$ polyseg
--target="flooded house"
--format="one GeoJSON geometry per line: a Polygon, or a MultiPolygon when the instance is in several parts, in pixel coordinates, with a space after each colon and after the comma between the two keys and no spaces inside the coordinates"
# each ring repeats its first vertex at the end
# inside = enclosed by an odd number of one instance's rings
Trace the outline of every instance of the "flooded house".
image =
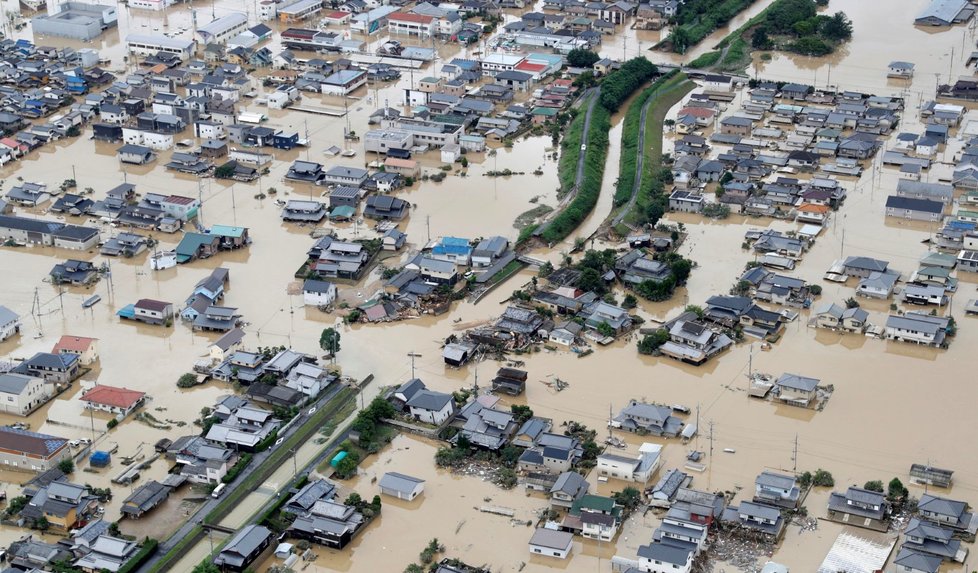
{"type": "Polygon", "coordinates": [[[641,434],[648,434],[657,436],[676,437],[682,428],[683,422],[678,418],[672,415],[672,408],[631,400],[610,423],[611,427],[641,434]]]}
{"type": "Polygon", "coordinates": [[[681,316],[667,325],[669,338],[659,349],[661,353],[675,359],[697,365],[701,364],[732,346],[734,342],[727,335],[713,330],[706,325],[698,321],[694,316],[681,316]]]}
{"type": "Polygon", "coordinates": [[[610,541],[616,536],[621,525],[621,508],[612,498],[591,494],[587,494],[575,501],[562,523],[561,528],[587,538],[605,541],[610,541]]]}
{"type": "Polygon", "coordinates": [[[260,443],[273,434],[279,425],[279,420],[273,417],[272,412],[256,407],[246,401],[242,404],[238,405],[221,421],[212,425],[204,438],[210,442],[240,451],[249,452],[258,451],[260,443]]]}
{"type": "Polygon", "coordinates": [[[38,352],[30,358],[25,360],[13,368],[10,372],[38,377],[56,385],[68,384],[83,374],[78,356],[73,354],[38,352]]]}
{"type": "Polygon", "coordinates": [[[265,527],[253,524],[245,526],[236,533],[211,561],[222,571],[229,571],[242,572],[258,559],[263,552],[269,547],[274,538],[274,534],[265,527]]]}
{"type": "Polygon", "coordinates": [[[919,515],[923,518],[963,533],[969,534],[973,537],[978,528],[978,520],[972,512],[968,511],[969,505],[965,502],[924,493],[920,498],[918,504],[919,515]]]}
{"type": "Polygon", "coordinates": [[[326,216],[327,212],[324,204],[317,201],[297,200],[289,200],[284,206],[280,216],[284,221],[295,222],[319,222],[326,216]]]}
{"type": "Polygon", "coordinates": [[[775,387],[778,393],[778,399],[783,402],[789,404],[807,408],[815,398],[818,386],[819,380],[794,374],[786,373],[780,376],[775,382],[775,387]]]}
{"type": "Polygon", "coordinates": [[[513,368],[502,367],[497,370],[496,376],[492,380],[492,391],[504,393],[514,396],[520,395],[524,391],[528,375],[526,371],[513,368]]]}
{"type": "Polygon", "coordinates": [[[90,409],[109,412],[124,417],[139,407],[143,402],[146,396],[145,392],[99,384],[87,391],[81,396],[80,400],[85,403],[85,407],[90,409]]]}
{"type": "Polygon", "coordinates": [[[887,317],[884,332],[884,338],[904,342],[910,342],[932,346],[941,347],[945,346],[950,326],[950,321],[948,317],[934,316],[927,314],[915,312],[908,312],[902,315],[891,315],[887,317]]]}
{"type": "Polygon", "coordinates": [[[386,472],[378,483],[382,494],[397,498],[401,500],[412,501],[423,493],[424,489],[425,480],[417,478],[396,472],[386,472]]]}
{"type": "Polygon", "coordinates": [[[896,196],[887,197],[886,206],[886,216],[921,221],[940,221],[943,216],[944,205],[943,202],[926,199],[918,199],[896,196]]]}
{"type": "Polygon", "coordinates": [[[425,423],[438,426],[445,422],[455,414],[455,404],[451,394],[433,391],[423,388],[416,391],[405,404],[409,411],[412,418],[425,423]]]}
{"type": "Polygon", "coordinates": [[[150,299],[141,299],[135,303],[127,305],[118,311],[117,315],[121,318],[129,320],[134,320],[155,325],[165,325],[171,321],[174,315],[172,303],[150,299]]]}
{"type": "Polygon", "coordinates": [[[890,507],[885,498],[884,494],[856,487],[849,487],[845,493],[832,492],[829,501],[827,519],[841,523],[885,532],[888,528],[890,507]]]}
{"type": "Polygon", "coordinates": [[[639,568],[636,570],[655,573],[687,573],[692,570],[692,565],[696,552],[690,548],[662,542],[652,542],[654,543],[639,546],[637,551],[639,568]]]}
{"type": "Polygon", "coordinates": [[[923,464],[916,463],[911,465],[909,475],[911,483],[947,488],[951,486],[954,471],[923,464]]]}
{"type": "Polygon", "coordinates": [[[639,449],[639,456],[635,458],[617,455],[607,451],[597,456],[597,465],[598,475],[641,484],[647,484],[659,467],[659,459],[662,446],[657,444],[643,443],[639,449]]]}
{"type": "Polygon", "coordinates": [[[147,239],[143,236],[135,233],[123,232],[106,240],[99,250],[101,254],[107,256],[120,256],[126,258],[130,258],[138,255],[147,249],[147,239]]]}
{"type": "Polygon", "coordinates": [[[0,342],[19,334],[22,327],[21,317],[5,306],[0,305],[0,342]]]}
{"type": "Polygon", "coordinates": [[[792,476],[764,470],[755,480],[754,501],[786,508],[794,508],[798,506],[801,496],[801,492],[796,479],[792,476]]]}
{"type": "Polygon", "coordinates": [[[724,510],[721,519],[725,524],[738,528],[749,533],[755,533],[774,540],[778,540],[784,532],[786,522],[778,507],[765,504],[746,501],[742,501],[738,506],[729,506],[724,510]]]}
{"type": "MultiPolygon", "coordinates": [[[[557,508],[570,509],[574,503],[588,493],[590,485],[582,475],[574,471],[565,471],[558,475],[549,490],[550,504],[551,508],[557,508]]],[[[527,479],[527,489],[532,487],[527,479]]]]}
{"type": "Polygon", "coordinates": [[[53,284],[60,285],[64,284],[76,286],[83,286],[88,285],[96,281],[99,276],[98,270],[91,262],[69,259],[62,263],[56,264],[49,273],[53,284]]]}
{"type": "Polygon", "coordinates": [[[174,460],[178,469],[174,472],[192,483],[207,484],[219,484],[238,457],[233,450],[208,443],[202,436],[183,436],[176,439],[167,448],[165,452],[166,458],[174,460]]]}
{"type": "Polygon", "coordinates": [[[822,328],[837,329],[849,332],[860,333],[864,332],[868,326],[868,312],[857,306],[851,308],[843,307],[834,303],[825,303],[814,308],[815,325],[822,328]]]}
{"type": "Polygon", "coordinates": [[[18,416],[26,416],[45,403],[52,397],[51,387],[40,377],[8,372],[0,375],[0,412],[18,416]]]}
{"type": "Polygon", "coordinates": [[[151,480],[141,485],[126,498],[122,503],[120,510],[123,516],[138,519],[165,501],[168,497],[172,489],[165,485],[154,480],[151,480]]]}
{"type": "Polygon", "coordinates": [[[573,544],[573,534],[567,532],[543,528],[538,528],[534,532],[529,541],[529,550],[531,554],[540,555],[562,559],[566,559],[570,554],[573,544]]]}
{"type": "Polygon", "coordinates": [[[57,466],[62,459],[71,459],[71,454],[67,439],[55,436],[5,427],[1,427],[0,432],[0,458],[4,466],[16,471],[23,471],[40,473],[57,466]]]}
{"type": "Polygon", "coordinates": [[[98,502],[97,498],[91,494],[87,486],[76,484],[66,481],[54,481],[47,485],[39,487],[18,515],[31,524],[38,524],[43,520],[47,522],[54,531],[66,533],[90,517],[94,512],[98,502]]]}
{"type": "Polygon", "coordinates": [[[354,507],[331,500],[320,499],[313,504],[309,510],[298,516],[284,534],[286,538],[304,539],[314,543],[335,549],[341,549],[347,545],[366,523],[367,519],[354,507]]]}
{"type": "Polygon", "coordinates": [[[303,283],[302,291],[304,305],[308,306],[325,307],[330,306],[336,298],[337,294],[337,290],[336,285],[326,281],[307,279],[303,283]]]}
{"type": "Polygon", "coordinates": [[[902,548],[908,550],[927,555],[954,562],[964,562],[968,554],[968,549],[962,546],[962,541],[955,538],[955,531],[945,527],[934,521],[915,517],[910,519],[904,532],[905,538],[902,548]]]}

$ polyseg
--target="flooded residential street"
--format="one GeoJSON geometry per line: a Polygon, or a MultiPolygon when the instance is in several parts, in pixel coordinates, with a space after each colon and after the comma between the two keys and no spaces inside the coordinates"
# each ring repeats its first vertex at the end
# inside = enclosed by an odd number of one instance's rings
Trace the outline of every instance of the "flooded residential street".
{"type": "MultiPolygon", "coordinates": [[[[260,108],[252,99],[241,107],[269,115],[266,126],[297,131],[310,140],[308,149],[277,150],[269,173],[253,184],[177,175],[163,169],[170,151],[148,166],[120,165],[115,145],[93,141],[90,128],[81,137],[54,143],[0,169],[3,193],[21,181],[42,181],[55,188],[68,177],[98,197],[125,180],[140,193],[178,194],[202,199],[201,222],[248,227],[253,245],[163,271],[150,270],[148,253],[125,259],[43,247],[0,247],[0,302],[23,317],[23,334],[0,343],[0,360],[16,361],[51,349],[63,334],[98,338],[100,361],[64,393],[25,418],[0,413],[0,424],[26,423],[35,431],[75,440],[95,437],[95,449],[116,451],[108,468],[95,469],[80,455],[73,481],[114,489],[104,517],[117,521],[123,499],[143,482],[164,479],[172,464],[161,457],[150,463],[131,487],[111,482],[126,469],[121,460],[152,461],[156,442],[201,432],[195,420],[233,387],[217,380],[189,389],[177,389],[176,380],[207,355],[218,335],[197,333],[178,319],[171,328],[119,320],[118,310],[145,297],[182,306],[196,284],[218,266],[230,269],[230,285],[222,304],[237,308],[246,322],[244,348],[284,346],[318,356],[322,328],[336,326],[343,338],[337,362],[344,374],[358,380],[374,375],[363,400],[411,378],[412,367],[429,388],[448,392],[475,384],[475,364],[453,369],[441,357],[446,338],[500,316],[511,293],[537,276],[530,269],[519,272],[477,303],[459,301],[445,314],[390,323],[344,325],[341,311],[324,313],[288,292],[313,243],[313,227],[281,222],[275,199],[322,198],[324,188],[283,179],[294,159],[360,167],[378,158],[358,145],[356,158],[327,157],[324,148],[343,145],[343,128],[366,132],[368,115],[386,102],[402,110],[403,91],[432,70],[423,70],[386,85],[357,91],[349,100],[303,93],[303,104],[348,110],[344,117],[260,108]],[[85,411],[78,397],[94,382],[147,392],[146,419],[130,417],[106,434],[109,414],[85,411]],[[68,258],[111,264],[111,274],[90,287],[55,287],[48,277],[52,266],[68,258]],[[87,310],[81,303],[95,293],[102,301],[87,310]]],[[[529,374],[525,394],[501,403],[526,405],[555,424],[579,421],[606,437],[608,417],[632,399],[687,406],[700,432],[690,443],[618,433],[632,455],[645,440],[663,445],[660,471],[683,466],[690,450],[706,451],[705,471],[694,475],[692,487],[749,498],[755,476],[763,470],[831,470],[838,488],[906,476],[912,462],[954,469],[954,485],[946,494],[978,505],[978,458],[960,446],[975,432],[978,386],[973,383],[978,320],[959,311],[976,293],[977,276],[962,273],[950,312],[961,326],[947,351],[806,327],[812,312],[804,309],[768,351],[746,340],[700,367],[637,353],[638,332],[581,357],[567,350],[543,350],[514,357],[529,374]],[[835,386],[824,410],[804,409],[747,398],[749,370],[771,374],[796,373],[835,386]],[[558,393],[547,382],[556,376],[570,385],[558,393]]],[[[384,471],[397,471],[427,480],[424,496],[410,503],[383,498],[383,512],[341,552],[315,547],[318,556],[303,571],[402,571],[435,536],[447,547],[446,555],[501,571],[610,571],[614,554],[633,558],[661,520],[654,512],[631,517],[614,543],[575,539],[572,560],[559,562],[530,555],[525,548],[538,512],[548,504],[542,495],[502,489],[476,475],[454,475],[435,466],[436,442],[401,433],[386,449],[364,461],[357,476],[338,485],[371,498],[384,471]],[[478,511],[486,505],[513,509],[514,519],[478,511]]],[[[912,27],[911,16],[923,6],[921,0],[891,0],[884,11],[874,1],[832,0],[827,11],[846,10],[855,28],[853,41],[826,59],[774,53],[768,62],[756,54],[748,76],[906,97],[900,130],[922,130],[918,107],[933,97],[935,84],[968,72],[963,60],[974,47],[975,29],[958,26],[938,31],[912,27]],[[917,63],[914,81],[886,80],[887,63],[901,59],[917,63]]],[[[550,136],[529,136],[468,157],[465,170],[456,165],[443,182],[420,181],[397,195],[414,205],[401,226],[410,245],[384,265],[404,260],[440,236],[517,238],[516,217],[537,206],[557,206],[558,175],[550,136]],[[505,178],[485,175],[504,168],[516,173],[505,178]]],[[[938,224],[886,219],[884,204],[900,178],[895,168],[876,165],[857,178],[842,179],[849,196],[791,275],[823,287],[819,302],[843,303],[855,293],[855,283],[823,282],[822,275],[836,259],[861,255],[887,260],[907,278],[927,251],[938,224]]],[[[747,230],[798,231],[799,223],[735,215],[714,222],[698,215],[669,213],[662,222],[683,225],[687,235],[678,252],[698,263],[687,285],[666,302],[639,301],[638,316],[660,322],[733,286],[755,254],[742,246],[747,230]]],[[[191,7],[175,6],[164,15],[120,7],[120,25],[91,44],[39,37],[38,44],[97,48],[118,73],[134,63],[123,59],[126,33],[192,32],[191,7]]],[[[528,254],[557,264],[578,238],[591,238],[610,214],[621,150],[623,107],[612,119],[609,153],[597,206],[574,233],[548,250],[539,248],[528,254]]],[[[683,57],[648,50],[661,33],[630,30],[603,43],[602,56],[647,55],[653,62],[682,62],[696,57],[771,3],[759,0],[683,57]]],[[[813,532],[792,525],[772,558],[796,571],[813,571],[844,526],[822,520],[813,532]]],[[[237,530],[324,447],[310,440],[220,522],[237,530]]],[[[166,537],[207,495],[184,488],[143,521],[122,521],[121,530],[130,535],[166,537]]],[[[229,536],[216,531],[189,549],[171,570],[187,572],[229,536]]],[[[341,299],[360,303],[382,288],[377,269],[355,285],[341,285],[341,299]]],[[[224,0],[195,8],[199,22],[239,9],[254,19],[255,5],[224,0]]],[[[319,224],[345,238],[377,238],[379,233],[363,223],[319,224]]],[[[891,301],[859,300],[874,325],[884,324],[891,301]]],[[[806,501],[810,517],[824,517],[829,491],[815,489],[806,501]]],[[[8,497],[15,497],[28,474],[0,470],[8,497]]],[[[594,471],[588,477],[592,491],[606,496],[630,484],[598,481],[594,471]]],[[[471,50],[439,42],[436,67],[471,50]]],[[[0,546],[37,532],[2,524],[0,546]]],[[[153,232],[159,250],[172,249],[183,235],[153,232]]],[[[478,365],[482,389],[500,364],[488,359],[478,365]]],[[[949,177],[953,164],[946,157],[931,169],[932,180],[949,177]]],[[[425,173],[440,172],[437,151],[420,158],[425,173]]],[[[54,214],[18,209],[18,213],[54,220],[54,214]]],[[[664,152],[670,152],[677,136],[667,133],[664,152]]],[[[102,224],[103,239],[119,230],[102,224]]],[[[625,248],[595,240],[594,248],[625,248]]],[[[920,497],[924,488],[910,485],[911,494],[920,497]]],[[[268,556],[260,570],[281,560],[268,556]]],[[[941,572],[965,571],[956,563],[941,572]]],[[[366,38],[374,49],[384,38],[366,38]]],[[[13,37],[30,37],[29,28],[13,37]]]]}

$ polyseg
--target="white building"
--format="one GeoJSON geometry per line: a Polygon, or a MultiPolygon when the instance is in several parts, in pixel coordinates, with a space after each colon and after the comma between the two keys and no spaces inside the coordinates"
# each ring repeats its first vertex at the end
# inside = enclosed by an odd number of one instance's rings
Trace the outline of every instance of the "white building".
{"type": "Polygon", "coordinates": [[[143,146],[154,150],[161,151],[170,149],[174,146],[173,134],[167,133],[160,133],[128,127],[123,127],[123,140],[125,144],[143,146]]]}
{"type": "Polygon", "coordinates": [[[423,389],[414,394],[407,403],[411,416],[419,421],[434,425],[440,425],[451,417],[455,413],[453,395],[423,389]]]}
{"type": "Polygon", "coordinates": [[[50,397],[47,387],[43,379],[32,376],[14,373],[0,374],[0,412],[21,416],[26,416],[39,406],[46,402],[50,397]]]}
{"type": "Polygon", "coordinates": [[[248,28],[248,19],[244,13],[234,12],[216,19],[205,25],[197,29],[197,34],[203,44],[209,44],[213,43],[224,44],[229,40],[248,28]]]}
{"type": "Polygon", "coordinates": [[[531,554],[566,559],[571,552],[573,541],[573,533],[543,528],[537,528],[529,542],[529,550],[531,554]]]}
{"type": "Polygon", "coordinates": [[[19,316],[7,307],[0,305],[0,342],[20,333],[21,325],[21,321],[19,316]]]}
{"type": "Polygon", "coordinates": [[[326,281],[307,279],[303,285],[303,300],[305,306],[310,306],[323,307],[331,305],[335,301],[337,294],[337,288],[335,284],[326,281]]]}
{"type": "Polygon", "coordinates": [[[423,493],[425,481],[421,479],[395,472],[386,472],[379,482],[379,486],[382,494],[394,497],[398,499],[410,501],[423,493]]]}
{"type": "Polygon", "coordinates": [[[625,457],[606,452],[597,457],[597,468],[600,475],[622,480],[646,484],[655,473],[659,466],[659,460],[662,446],[650,443],[643,443],[638,458],[625,457]]]}
{"type": "Polygon", "coordinates": [[[436,28],[436,20],[433,16],[421,14],[402,12],[396,12],[388,16],[388,26],[390,34],[395,35],[407,35],[422,38],[427,38],[433,35],[436,28]]]}
{"type": "Polygon", "coordinates": [[[649,545],[640,546],[638,550],[639,562],[639,570],[648,573],[688,573],[692,567],[693,551],[688,548],[682,548],[668,544],[655,542],[649,545]]]}
{"type": "Polygon", "coordinates": [[[191,40],[186,40],[159,35],[129,34],[126,38],[129,53],[144,56],[151,56],[161,52],[177,55],[184,61],[189,60],[195,49],[195,42],[191,40]]]}
{"type": "Polygon", "coordinates": [[[175,0],[128,0],[127,5],[129,8],[150,10],[155,11],[161,11],[175,4],[175,0]]]}

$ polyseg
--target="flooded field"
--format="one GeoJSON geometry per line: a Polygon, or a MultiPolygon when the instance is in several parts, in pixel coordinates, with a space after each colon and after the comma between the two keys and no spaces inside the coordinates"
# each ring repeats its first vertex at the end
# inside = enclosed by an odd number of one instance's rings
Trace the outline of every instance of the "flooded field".
{"type": "MultiPolygon", "coordinates": [[[[283,181],[290,162],[300,158],[331,165],[363,165],[375,157],[329,158],[321,150],[342,143],[343,127],[366,132],[368,115],[385,102],[399,108],[402,92],[430,69],[353,95],[344,118],[243,106],[270,115],[268,126],[295,129],[312,140],[308,150],[277,151],[270,173],[252,185],[174,175],[163,168],[168,152],[152,165],[120,168],[113,145],[81,138],[48,146],[0,170],[4,192],[19,178],[56,185],[71,176],[97,196],[126,180],[140,192],[175,193],[203,198],[202,222],[247,226],[255,242],[249,248],[160,272],[150,271],[147,256],[112,260],[112,278],[89,288],[57,289],[44,280],[53,265],[67,258],[104,262],[99,254],[37,248],[0,248],[3,273],[1,303],[24,316],[24,334],[0,344],[0,358],[17,359],[50,349],[63,333],[99,338],[101,361],[82,380],[142,390],[151,397],[143,410],[159,421],[155,426],[130,418],[103,436],[109,417],[80,409],[80,382],[26,419],[33,430],[74,439],[97,436],[97,449],[119,448],[111,466],[97,471],[80,459],[73,480],[115,490],[105,516],[114,521],[130,488],[110,483],[124,469],[120,457],[150,459],[156,440],[200,432],[192,421],[232,387],[215,381],[188,391],[176,388],[176,380],[204,356],[217,335],[201,335],[180,322],[169,328],[121,322],[114,312],[143,297],[182,303],[196,283],[219,265],[231,270],[226,303],[245,315],[246,347],[283,345],[317,355],[320,330],[336,323],[343,334],[338,363],[353,378],[377,377],[364,398],[410,378],[410,353],[417,353],[416,373],[431,388],[450,391],[474,383],[474,367],[449,369],[440,357],[444,338],[499,315],[509,294],[534,276],[523,270],[476,305],[460,302],[448,314],[385,325],[342,326],[339,316],[308,308],[287,290],[312,243],[310,227],[282,224],[272,196],[260,201],[255,195],[275,186],[278,198],[320,196],[323,188],[283,181]],[[88,310],[80,303],[95,292],[103,301],[88,310]]],[[[531,376],[524,396],[503,402],[526,404],[556,424],[576,419],[604,434],[608,414],[634,398],[688,405],[701,434],[687,446],[664,440],[662,468],[682,466],[689,448],[707,452],[706,472],[696,475],[692,486],[709,490],[748,489],[763,468],[832,471],[838,487],[906,475],[911,463],[924,462],[956,470],[951,496],[978,503],[978,459],[965,455],[949,435],[971,435],[978,389],[971,381],[978,320],[961,317],[959,333],[947,351],[806,328],[809,312],[804,311],[769,352],[744,343],[700,368],[637,354],[634,337],[602,348],[584,359],[564,350],[519,356],[531,376]],[[752,352],[752,369],[777,375],[785,371],[818,378],[836,390],[824,411],[804,410],[746,398],[747,374],[752,352]],[[559,393],[544,383],[555,375],[571,385],[559,393]],[[926,418],[939,410],[939,424],[926,418]]],[[[373,479],[392,469],[427,479],[425,496],[411,504],[384,499],[383,515],[342,552],[318,549],[319,559],[305,571],[397,571],[413,561],[431,537],[439,537],[450,555],[505,571],[607,571],[612,554],[633,557],[638,546],[647,543],[658,520],[652,513],[631,518],[615,543],[575,542],[573,560],[556,564],[525,552],[531,529],[475,508],[488,504],[512,508],[520,520],[531,520],[546,501],[518,490],[504,491],[476,476],[453,476],[434,467],[435,443],[400,435],[391,446],[364,463],[361,476],[341,486],[368,496],[378,492],[373,479]]],[[[882,13],[874,3],[833,0],[828,10],[844,9],[854,21],[855,37],[838,55],[818,60],[780,54],[756,65],[749,75],[906,96],[909,101],[902,126],[917,129],[916,104],[932,95],[936,74],[960,74],[975,33],[962,27],[940,32],[914,28],[909,21],[921,2],[896,0],[882,13]],[[916,62],[918,74],[909,86],[885,79],[886,63],[897,58],[916,62]]],[[[421,182],[399,195],[417,206],[402,226],[414,250],[438,235],[516,237],[515,217],[537,205],[556,205],[558,180],[549,137],[534,137],[470,158],[465,177],[453,172],[441,183],[421,182]],[[486,171],[505,169],[523,173],[504,178],[485,177],[486,171]]],[[[854,254],[886,259],[907,276],[915,267],[935,226],[884,221],[884,201],[898,179],[894,169],[878,169],[846,183],[850,197],[793,274],[824,287],[820,301],[842,302],[854,294],[854,284],[825,283],[820,277],[835,259],[854,254]]],[[[731,287],[754,254],[740,247],[747,229],[795,230],[796,223],[733,216],[721,222],[671,213],[664,222],[684,224],[688,237],[680,251],[698,263],[686,288],[664,303],[640,302],[639,315],[660,321],[731,287]]],[[[90,45],[40,37],[38,43],[98,48],[118,72],[126,67],[120,40],[128,33],[191,32],[191,8],[177,5],[164,15],[120,8],[120,26],[90,45]]],[[[842,527],[822,522],[816,532],[791,527],[774,559],[802,571],[814,569],[842,527]]],[[[590,237],[610,211],[620,152],[621,113],[613,118],[603,190],[593,214],[563,244],[531,254],[556,262],[577,237],[590,237]]],[[[221,523],[238,528],[322,447],[310,441],[221,523]]],[[[190,513],[200,495],[185,488],[145,519],[121,526],[132,535],[166,536],[190,513]]],[[[661,33],[629,30],[602,45],[602,54],[614,57],[648,54],[653,61],[680,61],[678,56],[647,51],[661,33]]],[[[225,538],[218,534],[197,544],[173,570],[188,571],[225,538]]],[[[230,1],[195,7],[198,23],[237,9],[255,13],[250,4],[230,1]]],[[[377,272],[341,294],[350,301],[372,293],[377,285],[377,272]]],[[[134,485],[166,476],[169,462],[154,461],[134,485]]],[[[374,237],[373,229],[343,223],[334,227],[343,237],[374,237]]],[[[815,492],[807,499],[810,515],[823,516],[828,492],[815,492]]],[[[884,322],[889,302],[864,302],[874,324],[884,322]]],[[[9,496],[30,476],[0,471],[9,496]]],[[[974,279],[963,276],[955,307],[975,295],[974,279]]],[[[592,490],[607,495],[626,486],[621,482],[599,483],[591,476],[592,490]]],[[[343,99],[304,95],[310,105],[344,107],[343,99]]],[[[722,29],[684,57],[693,59],[729,32],[722,29]]],[[[439,62],[468,52],[457,46],[438,44],[439,62]]],[[[762,0],[730,23],[734,29],[770,3],[762,0]]],[[[0,545],[28,532],[2,525],[0,545]]],[[[175,245],[181,236],[154,233],[164,249],[175,245]]],[[[421,160],[425,170],[434,173],[440,164],[430,155],[421,160]]],[[[625,434],[631,453],[643,439],[625,434]]],[[[490,376],[497,364],[483,363],[480,375],[490,376]]],[[[0,424],[26,420],[0,414],[0,424]]],[[[949,165],[937,165],[936,175],[950,173],[949,165]]],[[[383,37],[367,38],[373,48],[383,37]]]]}

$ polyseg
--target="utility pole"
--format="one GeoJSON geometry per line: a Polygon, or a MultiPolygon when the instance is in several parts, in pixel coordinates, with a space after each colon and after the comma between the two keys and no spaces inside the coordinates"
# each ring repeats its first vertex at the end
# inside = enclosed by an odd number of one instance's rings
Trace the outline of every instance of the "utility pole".
{"type": "Polygon", "coordinates": [[[431,239],[430,230],[430,215],[427,215],[426,218],[427,239],[429,243],[431,239]]]}
{"type": "Polygon", "coordinates": [[[406,355],[411,358],[411,378],[414,379],[415,377],[415,358],[423,356],[412,351],[406,355]]]}
{"type": "Polygon", "coordinates": [[[709,423],[710,433],[709,431],[710,451],[710,460],[712,457],[714,446],[714,431],[713,433],[714,426],[714,422],[711,420],[709,423]]]}
{"type": "Polygon", "coordinates": [[[793,471],[797,472],[797,464],[798,442],[798,437],[797,432],[794,439],[793,453],[792,453],[793,471]]]}
{"type": "Polygon", "coordinates": [[[478,362],[475,365],[474,377],[473,396],[477,399],[479,394],[478,377],[478,362]]]}

